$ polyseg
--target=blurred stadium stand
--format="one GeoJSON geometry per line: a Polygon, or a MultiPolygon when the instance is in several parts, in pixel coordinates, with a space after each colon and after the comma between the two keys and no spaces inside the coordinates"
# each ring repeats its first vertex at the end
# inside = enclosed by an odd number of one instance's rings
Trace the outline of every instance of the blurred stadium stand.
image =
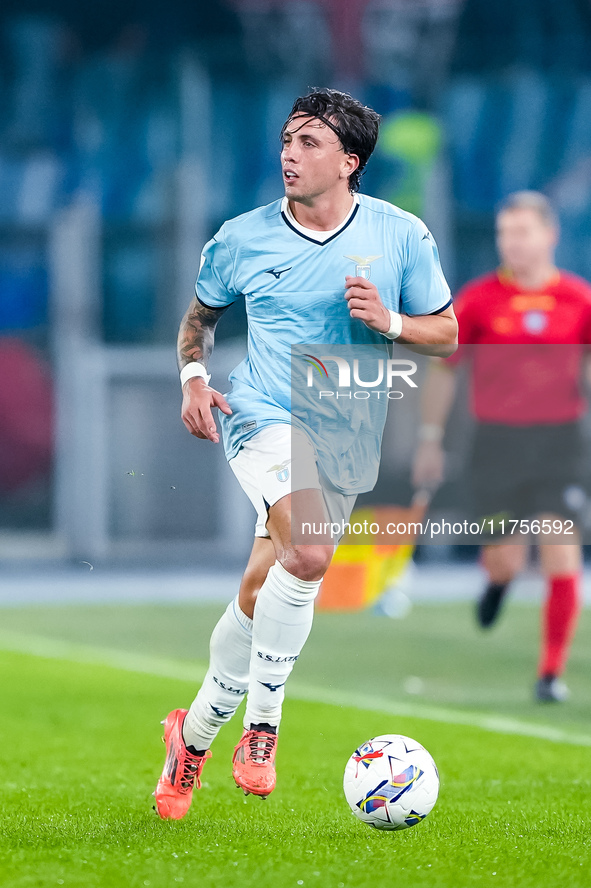
{"type": "MultiPolygon", "coordinates": [[[[277,135],[295,96],[325,82],[352,91],[384,114],[384,136],[363,188],[422,214],[439,240],[444,267],[454,287],[494,265],[493,214],[495,203],[509,191],[524,187],[544,190],[557,202],[563,230],[559,262],[591,279],[591,0],[369,0],[169,0],[75,3],[70,0],[5,0],[0,11],[0,336],[21,339],[51,363],[55,382],[58,430],[52,470],[0,495],[0,555],[10,555],[11,533],[38,531],[54,541],[54,553],[71,558],[143,557],[148,553],[190,558],[223,545],[234,527],[236,558],[242,558],[250,531],[250,507],[231,491],[219,453],[188,438],[177,417],[180,398],[173,350],[177,326],[191,294],[201,246],[223,220],[280,196],[277,135]],[[206,502],[199,490],[205,476],[212,488],[206,502]]],[[[242,346],[244,314],[235,309],[220,322],[215,370],[221,378],[242,346]]]]}

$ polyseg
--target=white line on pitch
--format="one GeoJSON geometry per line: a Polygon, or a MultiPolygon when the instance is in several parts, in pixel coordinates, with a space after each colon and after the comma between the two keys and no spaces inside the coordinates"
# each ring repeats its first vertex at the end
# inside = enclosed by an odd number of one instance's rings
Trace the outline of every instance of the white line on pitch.
{"type": "Polygon", "coordinates": [[[35,635],[0,631],[0,650],[28,654],[50,659],[66,660],[83,664],[101,665],[128,671],[178,680],[201,682],[205,676],[207,665],[198,661],[192,661],[185,665],[182,661],[156,657],[116,649],[87,645],[35,635]]]}
{"type": "MultiPolygon", "coordinates": [[[[515,719],[498,714],[474,713],[426,704],[364,695],[328,688],[317,688],[294,682],[289,682],[289,697],[299,700],[359,709],[450,724],[459,724],[501,734],[512,734],[578,746],[591,747],[591,735],[572,733],[558,728],[515,719]]],[[[189,663],[114,649],[86,645],[40,636],[0,631],[0,650],[28,654],[40,657],[108,667],[182,681],[199,682],[203,680],[207,668],[205,663],[196,660],[189,663]]]]}
{"type": "Polygon", "coordinates": [[[520,735],[578,746],[591,747],[591,735],[572,733],[561,729],[526,721],[522,721],[498,714],[477,713],[434,706],[427,703],[418,703],[401,700],[355,694],[339,690],[310,687],[289,683],[289,695],[296,699],[342,706],[349,706],[364,710],[381,712],[402,717],[418,718],[442,723],[457,724],[478,728],[495,733],[520,735]]]}

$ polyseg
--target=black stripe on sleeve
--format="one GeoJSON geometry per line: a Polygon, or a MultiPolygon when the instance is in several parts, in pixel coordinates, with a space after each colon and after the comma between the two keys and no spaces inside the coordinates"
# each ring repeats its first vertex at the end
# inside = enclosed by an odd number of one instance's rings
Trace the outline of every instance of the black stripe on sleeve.
{"type": "Polygon", "coordinates": [[[234,302],[232,302],[222,306],[211,306],[204,302],[195,294],[195,297],[200,304],[204,307],[210,310],[218,311],[222,311],[234,304],[234,302]]]}
{"type": "Polygon", "coordinates": [[[429,317],[431,315],[436,315],[441,313],[444,311],[453,304],[453,298],[450,298],[448,302],[445,305],[438,309],[434,311],[429,313],[429,317]]]}

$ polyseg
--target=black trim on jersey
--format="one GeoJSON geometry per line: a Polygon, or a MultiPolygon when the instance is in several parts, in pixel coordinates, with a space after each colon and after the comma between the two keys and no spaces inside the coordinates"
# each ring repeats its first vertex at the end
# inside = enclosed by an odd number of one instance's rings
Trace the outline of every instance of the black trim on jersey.
{"type": "Polygon", "coordinates": [[[211,306],[203,302],[195,293],[195,297],[202,306],[215,311],[222,311],[229,307],[235,303],[229,303],[223,306],[211,306]]]}
{"type": "Polygon", "coordinates": [[[346,223],[334,234],[325,241],[320,241],[306,235],[299,231],[290,221],[282,209],[281,213],[282,218],[289,228],[302,238],[322,247],[329,243],[342,233],[352,222],[355,217],[361,204],[357,203],[346,223]]]}
{"type": "Polygon", "coordinates": [[[446,310],[453,302],[453,298],[450,298],[448,302],[441,308],[437,310],[430,313],[428,314],[431,315],[437,315],[446,310]]]}

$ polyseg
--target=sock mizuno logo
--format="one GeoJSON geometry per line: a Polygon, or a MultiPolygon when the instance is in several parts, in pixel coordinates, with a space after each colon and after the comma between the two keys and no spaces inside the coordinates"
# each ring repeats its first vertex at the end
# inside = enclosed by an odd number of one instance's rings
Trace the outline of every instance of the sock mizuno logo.
{"type": "Polygon", "coordinates": [[[268,688],[271,692],[275,692],[279,688],[284,686],[285,682],[276,685],[269,683],[259,681],[260,684],[268,688]]]}
{"type": "Polygon", "coordinates": [[[299,655],[280,657],[282,656],[277,657],[267,654],[261,652],[257,652],[257,657],[258,657],[269,662],[284,663],[288,663],[297,661],[299,655]]]}
{"type": "Polygon", "coordinates": [[[210,706],[214,712],[219,718],[226,719],[232,715],[232,711],[225,711],[217,707],[210,703],[210,706]]]}
{"type": "Polygon", "coordinates": [[[264,272],[273,275],[275,279],[279,280],[281,275],[289,271],[293,267],[291,267],[281,270],[275,270],[274,268],[266,271],[264,272]]]}

